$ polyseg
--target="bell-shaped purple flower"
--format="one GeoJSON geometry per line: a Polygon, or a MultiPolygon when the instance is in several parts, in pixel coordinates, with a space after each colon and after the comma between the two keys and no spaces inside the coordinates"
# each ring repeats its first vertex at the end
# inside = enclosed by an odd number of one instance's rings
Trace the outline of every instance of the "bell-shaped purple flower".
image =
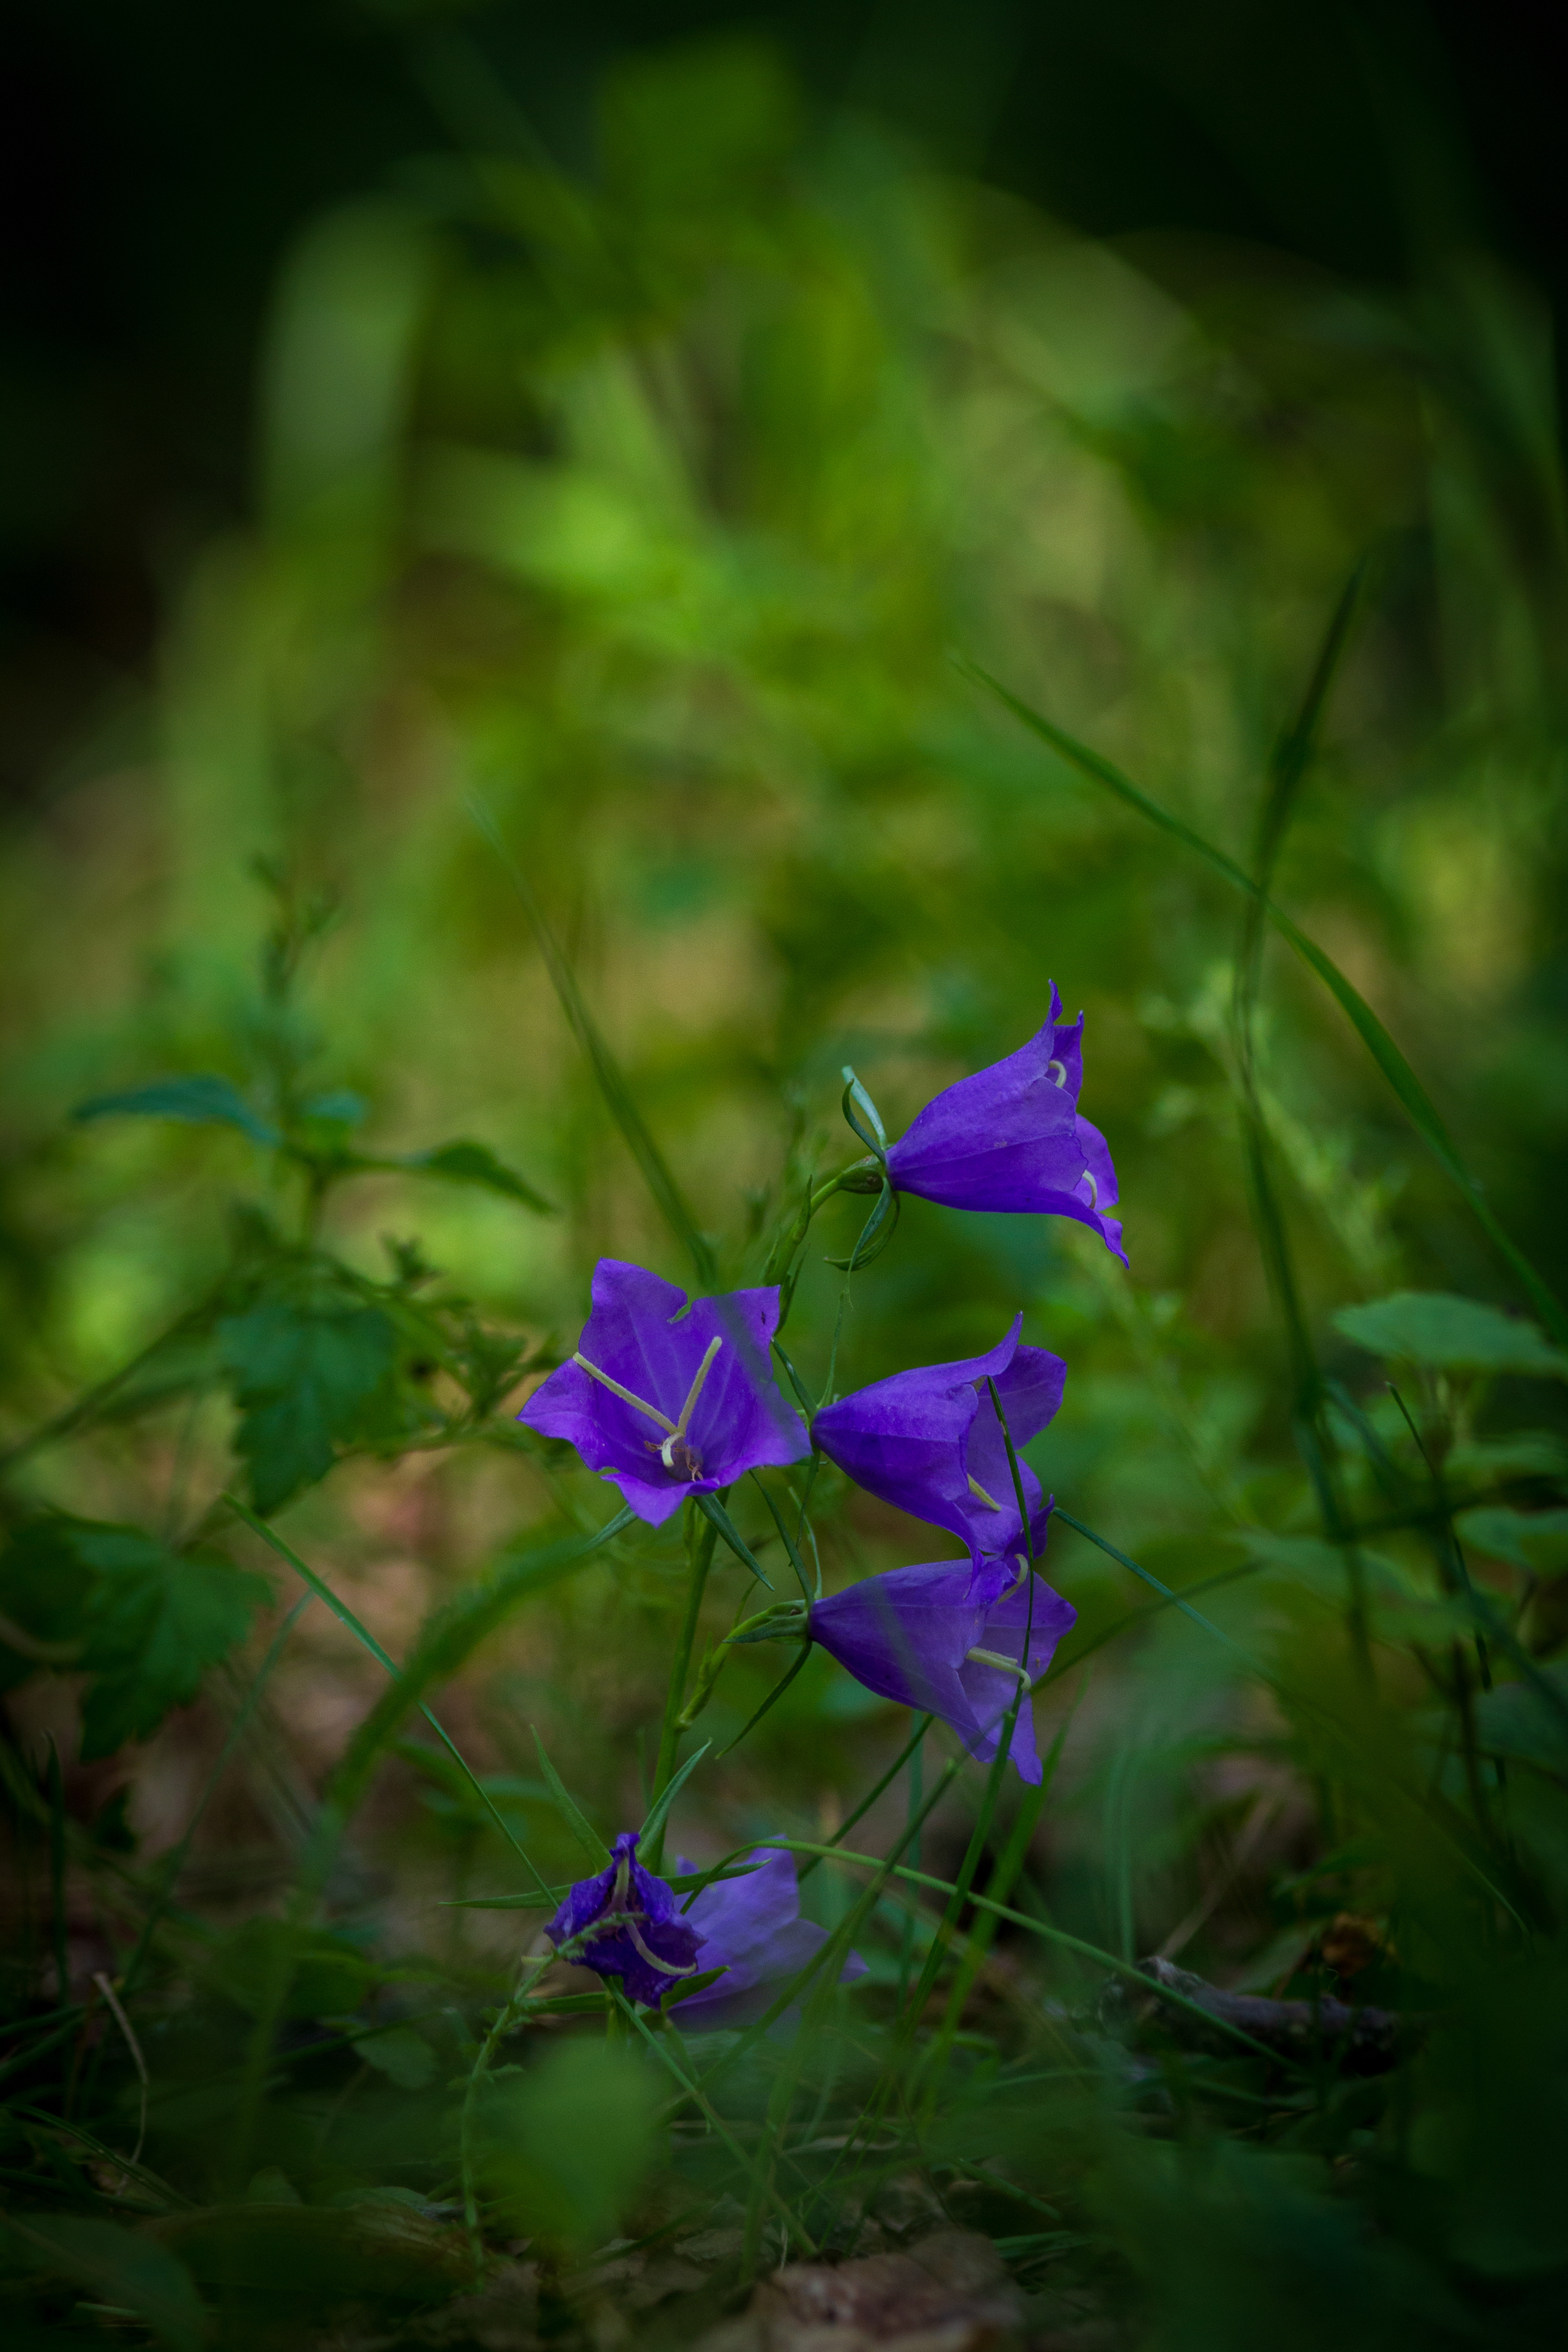
{"type": "MultiPolygon", "coordinates": [[[[1045,1349],[1019,1345],[1021,1313],[1004,1340],[984,1356],[898,1373],[834,1402],[814,1419],[814,1441],[855,1483],[921,1520],[947,1529],[968,1545],[976,1566],[984,1556],[1016,1552],[1022,1546],[1022,1530],[1004,1433],[986,1382],[994,1380],[1016,1451],[1052,1420],[1061,1402],[1066,1375],[1064,1361],[1045,1349]]],[[[1040,1479],[1021,1457],[1018,1466],[1032,1522],[1044,1507],[1040,1479]]]]}
{"type": "Polygon", "coordinates": [[[558,1367],[530,1399],[518,1418],[545,1435],[567,1439],[589,1466],[617,1485],[631,1510],[651,1525],[667,1520],[689,1494],[720,1491],[754,1467],[792,1464],[811,1451],[806,1428],[775,1386],[768,1353],[779,1320],[777,1287],[743,1290],[700,1299],[688,1308],[688,1294],[648,1270],[605,1257],[594,1269],[591,1315],[572,1360],[558,1367]]]}
{"type": "Polygon", "coordinates": [[[1094,1227],[1125,1264],[1121,1223],[1105,1213],[1118,1201],[1116,1176],[1104,1138],[1077,1109],[1081,1083],[1083,1014],[1071,1025],[1063,1023],[1059,994],[1052,982],[1050,1017],[1034,1038],[1006,1058],[948,1087],[922,1109],[903,1137],[886,1154],[887,1173],[895,1189],[962,1209],[1061,1214],[1094,1227]]]}
{"type": "Polygon", "coordinates": [[[704,1941],[700,1929],[680,1915],[679,1900],[668,1885],[637,1863],[637,1832],[626,1832],[616,1839],[609,1865],[595,1876],[574,1885],[544,1933],[558,1948],[589,1934],[589,1939],[571,1957],[601,1975],[619,1977],[629,1998],[657,2008],[665,1993],[704,1966],[696,1957],[704,1941]]]}
{"type": "MultiPolygon", "coordinates": [[[[702,1937],[701,1971],[723,1965],[725,1976],[680,2000],[673,2013],[681,2031],[706,2031],[742,2024],[762,2012],[776,1996],[779,1987],[806,1965],[826,1940],[826,1930],[800,1916],[795,1862],[789,1853],[774,1849],[749,1858],[761,1864],[744,1876],[715,1882],[694,1897],[684,1916],[702,1937]]],[[[867,1974],[867,1963],[850,1952],[838,1980],[850,1982],[867,1974]]],[[[677,1857],[678,1874],[693,1874],[699,1866],[677,1857]]]]}
{"type": "MultiPolygon", "coordinates": [[[[864,1685],[883,1697],[942,1717],[977,1759],[993,1759],[1022,1678],[1033,1682],[1045,1670],[1059,1640],[1076,1621],[1077,1611],[1037,1575],[1022,1576],[1016,1560],[987,1560],[973,1578],[968,1563],[949,1561],[912,1566],[876,1575],[811,1606],[809,1633],[864,1685]]],[[[1020,1704],[1008,1753],[1023,1780],[1037,1785],[1042,1776],[1027,1696],[1020,1704]]]]}

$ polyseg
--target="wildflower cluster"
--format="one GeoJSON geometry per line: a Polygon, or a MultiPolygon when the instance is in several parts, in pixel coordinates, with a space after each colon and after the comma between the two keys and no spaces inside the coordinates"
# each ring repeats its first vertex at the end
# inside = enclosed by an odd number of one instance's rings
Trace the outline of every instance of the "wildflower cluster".
{"type": "MultiPolygon", "coordinates": [[[[697,1299],[638,1265],[603,1258],[592,1276],[592,1311],[574,1351],[533,1393],[520,1417],[541,1434],[565,1440],[651,1525],[666,1522],[689,1498],[729,1528],[721,1497],[744,1474],[825,1456],[859,1487],[960,1541],[965,1556],[875,1573],[838,1592],[776,1604],[732,1629],[728,1643],[784,1637],[820,1646],[870,1692],[943,1720],[977,1760],[1005,1758],[1028,1783],[1042,1780],[1028,1697],[1077,1612],[1037,1571],[1052,1506],[1021,1449],[1049,1424],[1061,1402],[1068,1367],[1050,1351],[1021,1343],[1022,1313],[994,1347],[976,1357],[907,1370],[840,1398],[822,1400],[808,1425],[781,1391],[771,1363],[794,1284],[786,1262],[782,1283],[697,1299]]],[[[811,1195],[788,1246],[792,1259],[816,1207],[837,1189],[880,1194],[850,1269],[884,1244],[900,1192],[964,1209],[1067,1215],[1092,1226],[1122,1256],[1114,1170],[1103,1137],[1079,1114],[1083,1018],[1066,1025],[1053,984],[1050,1018],[1024,1048],[937,1096],[890,1148],[865,1091],[847,1072],[846,1116],[871,1151],[811,1195]]],[[[742,1874],[704,1882],[685,1900],[637,1859],[638,1834],[618,1837],[606,1869],[572,1887],[546,1932],[558,1951],[619,1982],[627,1997],[651,2009],[679,2000],[683,2025],[726,2023],[813,1957],[824,1932],[800,1918],[794,1863],[784,1851],[750,1860],[742,1874]]],[[[852,1954],[844,1978],[864,1972],[852,1954]]]]}

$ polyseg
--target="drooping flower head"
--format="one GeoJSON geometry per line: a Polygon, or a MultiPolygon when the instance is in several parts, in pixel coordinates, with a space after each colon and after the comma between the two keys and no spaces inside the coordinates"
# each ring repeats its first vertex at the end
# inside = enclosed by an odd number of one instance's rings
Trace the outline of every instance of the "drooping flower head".
{"type": "Polygon", "coordinates": [[[1082,1013],[1074,1024],[1063,1024],[1060,997],[1052,982],[1050,1017],[1034,1038],[1005,1059],[951,1086],[929,1103],[886,1156],[887,1173],[895,1189],[962,1209],[1060,1214],[1091,1225],[1125,1263],[1121,1223],[1106,1213],[1119,1199],[1114,1171],[1105,1139],[1077,1110],[1082,1077],[1082,1013]]]}
{"type": "Polygon", "coordinates": [[[544,1932],[558,1948],[594,1930],[588,1942],[572,1957],[600,1975],[620,1977],[629,1998],[656,2008],[666,1992],[700,1969],[697,1955],[704,1941],[700,1929],[680,1915],[679,1899],[668,1884],[636,1861],[638,1833],[627,1832],[616,1839],[608,1866],[595,1876],[574,1885],[544,1932]]]}
{"type": "MultiPolygon", "coordinates": [[[[1021,1313],[1004,1339],[984,1356],[901,1372],[850,1394],[818,1412],[814,1423],[815,1443],[858,1485],[916,1517],[949,1530],[968,1545],[976,1566],[986,1556],[1018,1551],[1022,1530],[1004,1433],[986,1381],[994,1380],[1016,1452],[1051,1421],[1060,1404],[1066,1376],[1064,1361],[1046,1349],[1020,1345],[1021,1313]]],[[[1020,1457],[1019,1469],[1032,1522],[1043,1509],[1041,1481],[1020,1457]]]]}
{"type": "MultiPolygon", "coordinates": [[[[702,1937],[701,1970],[724,1966],[725,1976],[681,2000],[675,2013],[681,2032],[715,2030],[745,2023],[770,2005],[780,1985],[803,1969],[826,1939],[826,1929],[799,1916],[799,1890],[794,1856],[776,1849],[747,1858],[761,1864],[744,1875],[714,1883],[693,1897],[684,1916],[702,1937]]],[[[867,1974],[867,1963],[851,1951],[840,1973],[839,1982],[850,1982],[867,1974]]],[[[692,1874],[698,1866],[678,1857],[677,1874],[692,1874]]]]}
{"type": "MultiPolygon", "coordinates": [[[[875,1575],[811,1606],[810,1634],[868,1689],[900,1704],[942,1717],[978,1760],[993,1759],[1022,1677],[1033,1682],[1045,1670],[1058,1642],[1076,1621],[1077,1611],[1036,1574],[1021,1575],[1017,1560],[987,1559],[976,1575],[963,1560],[916,1565],[875,1575]]],[[[1043,1776],[1035,1741],[1032,1710],[1026,1696],[1020,1705],[1007,1754],[1024,1780],[1037,1785],[1043,1776]]]]}
{"type": "Polygon", "coordinates": [[[572,1360],[558,1367],[527,1402],[519,1418],[542,1434],[567,1439],[589,1466],[617,1485],[630,1508],[649,1524],[662,1524],[689,1494],[718,1491],[756,1466],[792,1464],[810,1452],[808,1433],[771,1377],[768,1350],[779,1319],[777,1287],[736,1291],[689,1303],[687,1294],[647,1269],[605,1257],[594,1269],[591,1315],[572,1360]]]}

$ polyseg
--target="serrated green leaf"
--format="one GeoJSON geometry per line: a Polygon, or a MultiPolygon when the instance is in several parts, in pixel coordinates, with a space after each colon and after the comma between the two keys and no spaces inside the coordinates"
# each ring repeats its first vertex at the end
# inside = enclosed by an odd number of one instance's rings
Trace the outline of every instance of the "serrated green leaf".
{"type": "Polygon", "coordinates": [[[410,1171],[452,1182],[485,1189],[518,1202],[543,1215],[557,1214],[553,1205],[515,1171],[501,1162],[487,1146],[472,1140],[458,1139],[430,1150],[405,1157],[398,1164],[410,1171]]]}
{"type": "Polygon", "coordinates": [[[608,1867],[611,1858],[610,1852],[573,1800],[545,1751],[542,1741],[536,1728],[531,1727],[543,1775],[559,1811],[597,1872],[608,1867]]]}
{"type": "Polygon", "coordinates": [[[1378,1301],[1342,1308],[1331,1318],[1336,1329],[1360,1346],[1384,1358],[1453,1370],[1533,1374],[1540,1377],[1568,1378],[1568,1355],[1551,1346],[1535,1325],[1474,1300],[1445,1294],[1402,1291],[1378,1301]]]}
{"type": "Polygon", "coordinates": [[[79,1660],[83,1624],[95,1578],[74,1549],[70,1532],[79,1523],[61,1514],[27,1521],[15,1530],[0,1554],[0,1692],[21,1683],[41,1664],[72,1665],[79,1660]]]}
{"type": "Polygon", "coordinates": [[[247,1465],[255,1507],[269,1512],[331,1469],[340,1445],[359,1433],[368,1406],[390,1374],[395,1357],[395,1331],[389,1318],[374,1307],[317,1307],[274,1296],[219,1325],[220,1354],[241,1414],[236,1443],[247,1465]]]}
{"type": "Polygon", "coordinates": [[[83,1704],[82,1759],[109,1755],[126,1741],[148,1737],[172,1708],[195,1699],[204,1674],[246,1637],[254,1612],[271,1597],[266,1580],[212,1556],[182,1555],[135,1528],[72,1521],[68,1539],[76,1558],[96,1576],[83,1610],[84,1641],[79,1664],[95,1676],[83,1704]]]}
{"type": "Polygon", "coordinates": [[[277,1148],[281,1139],[276,1128],[256,1112],[229,1080],[213,1073],[155,1080],[142,1087],[92,1097],[73,1108],[71,1119],[81,1124],[111,1116],[136,1116],[165,1118],[191,1124],[222,1124],[234,1127],[262,1145],[277,1148]]]}

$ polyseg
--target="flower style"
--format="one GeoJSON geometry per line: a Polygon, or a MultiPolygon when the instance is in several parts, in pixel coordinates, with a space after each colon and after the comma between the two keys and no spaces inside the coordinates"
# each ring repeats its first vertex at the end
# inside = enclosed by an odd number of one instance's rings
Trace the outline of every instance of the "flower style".
{"type": "Polygon", "coordinates": [[[606,1257],[595,1267],[591,1314],[573,1359],[552,1372],[518,1416],[532,1429],[571,1442],[587,1465],[617,1485],[627,1505],[645,1521],[658,1526],[690,1495],[719,1491],[754,1467],[792,1464],[811,1451],[805,1426],[777,1389],[769,1367],[769,1348],[779,1320],[777,1287],[734,1291],[688,1304],[688,1294],[648,1270],[606,1257]]]}
{"type": "Polygon", "coordinates": [[[1114,1169],[1103,1136],[1077,1111],[1082,1072],[1082,1013],[1072,1025],[1063,1024],[1060,997],[1053,982],[1049,1019],[1032,1040],[1006,1058],[948,1087],[922,1109],[903,1137],[886,1154],[887,1173],[895,1189],[963,1209],[1061,1214],[1095,1227],[1113,1253],[1125,1260],[1120,1222],[1105,1213],[1119,1199],[1114,1169]]]}
{"type": "Polygon", "coordinates": [[[680,1916],[677,1896],[668,1884],[636,1862],[638,1832],[626,1832],[616,1839],[608,1866],[595,1876],[574,1885],[544,1932],[558,1949],[589,1934],[591,1939],[571,1957],[602,1975],[620,1977],[629,1998],[656,2008],[668,1990],[700,1970],[697,1955],[704,1941],[701,1930],[680,1916]]]}
{"type": "MultiPolygon", "coordinates": [[[[873,1576],[812,1606],[808,1630],[864,1686],[895,1702],[942,1717],[979,1760],[993,1759],[1021,1679],[1031,1683],[1044,1671],[1058,1642],[1076,1621],[1077,1611],[1037,1575],[1018,1576],[1013,1560],[988,1559],[973,1578],[968,1563],[949,1561],[907,1567],[873,1576]]],[[[1023,1780],[1038,1785],[1043,1773],[1036,1747],[1032,1711],[1026,1694],[1007,1750],[1023,1780]]]]}
{"type": "MultiPolygon", "coordinates": [[[[994,1378],[1016,1451],[1047,1424],[1060,1405],[1067,1371],[1063,1360],[1046,1349],[1020,1345],[1021,1313],[1004,1339],[984,1356],[900,1372],[850,1394],[816,1415],[814,1440],[857,1484],[916,1517],[947,1529],[968,1545],[976,1569],[986,1555],[1016,1553],[1022,1545],[1022,1530],[1004,1433],[985,1382],[994,1378]]],[[[1019,1470],[1032,1522],[1043,1527],[1042,1485],[1021,1457],[1019,1470]]]]}
{"type": "MultiPolygon", "coordinates": [[[[768,2006],[779,1985],[806,1965],[826,1938],[826,1930],[799,1916],[799,1891],[794,1856],[777,1849],[747,1858],[761,1864],[743,1877],[717,1881],[696,1895],[684,1916],[702,1937],[700,1968],[703,1971],[723,1965],[725,1976],[680,2000],[676,2015],[681,2031],[708,2031],[747,2022],[768,2006]]],[[[866,1961],[850,1952],[840,1973],[839,1982],[850,1982],[868,1973],[866,1961]]],[[[677,1873],[692,1875],[700,1866],[677,1857],[677,1873]]]]}

